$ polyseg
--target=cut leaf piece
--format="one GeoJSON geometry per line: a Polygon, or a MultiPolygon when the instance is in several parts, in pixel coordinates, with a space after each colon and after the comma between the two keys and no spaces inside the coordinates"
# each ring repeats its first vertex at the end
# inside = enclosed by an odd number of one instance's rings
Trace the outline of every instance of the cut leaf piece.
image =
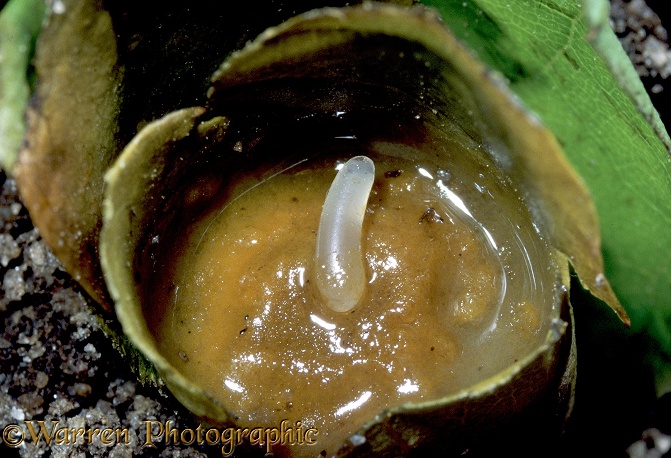
{"type": "Polygon", "coordinates": [[[34,50],[35,40],[42,26],[46,9],[44,0],[12,0],[6,4],[0,13],[0,167],[11,172],[20,149],[25,128],[24,112],[27,105],[30,91],[28,77],[30,59],[34,50]]]}

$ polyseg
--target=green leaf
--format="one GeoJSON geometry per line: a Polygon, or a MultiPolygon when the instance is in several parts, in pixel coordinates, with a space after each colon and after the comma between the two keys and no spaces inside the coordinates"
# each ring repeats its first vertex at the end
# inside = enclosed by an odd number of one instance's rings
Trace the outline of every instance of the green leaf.
{"type": "Polygon", "coordinates": [[[12,0],[0,11],[0,167],[11,170],[21,144],[23,133],[25,128],[24,111],[28,101],[30,91],[27,71],[34,47],[35,39],[41,28],[46,9],[44,0],[12,0]]]}
{"type": "Polygon", "coordinates": [[[569,159],[587,184],[594,198],[601,223],[603,248],[607,276],[631,317],[634,330],[648,329],[667,353],[671,354],[671,195],[671,166],[668,135],[617,39],[608,26],[607,4],[606,0],[520,0],[513,2],[490,0],[424,0],[423,3],[438,9],[447,25],[486,62],[509,79],[511,88],[542,120],[555,134],[569,159]]]}

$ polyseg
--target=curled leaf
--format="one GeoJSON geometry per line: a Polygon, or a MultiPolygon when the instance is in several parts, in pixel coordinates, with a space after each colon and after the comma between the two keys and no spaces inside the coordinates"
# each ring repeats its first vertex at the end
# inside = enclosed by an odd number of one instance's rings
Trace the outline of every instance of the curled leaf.
{"type": "Polygon", "coordinates": [[[192,411],[222,424],[233,421],[233,414],[210,394],[193,374],[180,370],[172,352],[163,350],[157,341],[154,319],[165,305],[147,300],[147,287],[161,270],[162,250],[174,248],[175,229],[191,223],[211,205],[214,193],[226,194],[231,176],[249,171],[258,182],[295,162],[298,148],[254,149],[276,133],[301,141],[300,131],[309,138],[313,131],[329,131],[335,125],[351,127],[357,135],[378,135],[393,138],[412,132],[433,146],[449,140],[460,151],[476,151],[495,163],[497,172],[509,177],[529,209],[538,230],[554,248],[551,257],[555,307],[545,323],[547,332],[539,345],[510,366],[450,396],[385,409],[358,430],[359,440],[343,445],[341,455],[371,456],[396,450],[461,452],[468,447],[477,447],[481,437],[515,437],[514,430],[534,431],[540,441],[559,433],[571,408],[575,369],[575,351],[571,313],[568,301],[569,256],[591,274],[601,272],[598,229],[587,191],[569,165],[551,134],[513,98],[500,79],[490,73],[437,19],[432,12],[423,8],[402,9],[369,4],[362,8],[324,9],[304,14],[271,29],[225,61],[213,77],[206,111],[180,110],[146,126],[128,146],[106,175],[108,183],[101,248],[104,270],[124,331],[155,365],[174,394],[192,411]],[[561,201],[567,194],[573,199],[568,204],[561,201]],[[164,249],[151,240],[162,240],[164,249]],[[181,134],[173,134],[177,124],[181,134]]]}

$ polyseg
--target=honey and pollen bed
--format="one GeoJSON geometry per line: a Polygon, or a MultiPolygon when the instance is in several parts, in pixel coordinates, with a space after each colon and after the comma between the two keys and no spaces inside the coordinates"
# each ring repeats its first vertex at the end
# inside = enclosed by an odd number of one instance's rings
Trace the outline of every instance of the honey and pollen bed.
{"type": "Polygon", "coordinates": [[[352,155],[308,160],[260,182],[237,182],[235,196],[214,206],[202,219],[184,228],[161,259],[144,299],[152,305],[148,321],[161,353],[189,379],[221,402],[241,427],[277,427],[283,420],[318,429],[316,448],[302,451],[311,455],[323,450],[333,454],[349,436],[385,409],[407,403],[430,401],[454,394],[493,375],[527,355],[545,339],[554,300],[555,271],[547,246],[534,229],[528,211],[508,183],[490,172],[492,165],[483,159],[460,159],[458,172],[452,169],[449,157],[440,161],[407,146],[377,141],[367,153],[377,168],[365,215],[361,240],[368,284],[361,302],[350,313],[333,312],[314,286],[316,236],[324,199],[338,167],[352,155]]]}

